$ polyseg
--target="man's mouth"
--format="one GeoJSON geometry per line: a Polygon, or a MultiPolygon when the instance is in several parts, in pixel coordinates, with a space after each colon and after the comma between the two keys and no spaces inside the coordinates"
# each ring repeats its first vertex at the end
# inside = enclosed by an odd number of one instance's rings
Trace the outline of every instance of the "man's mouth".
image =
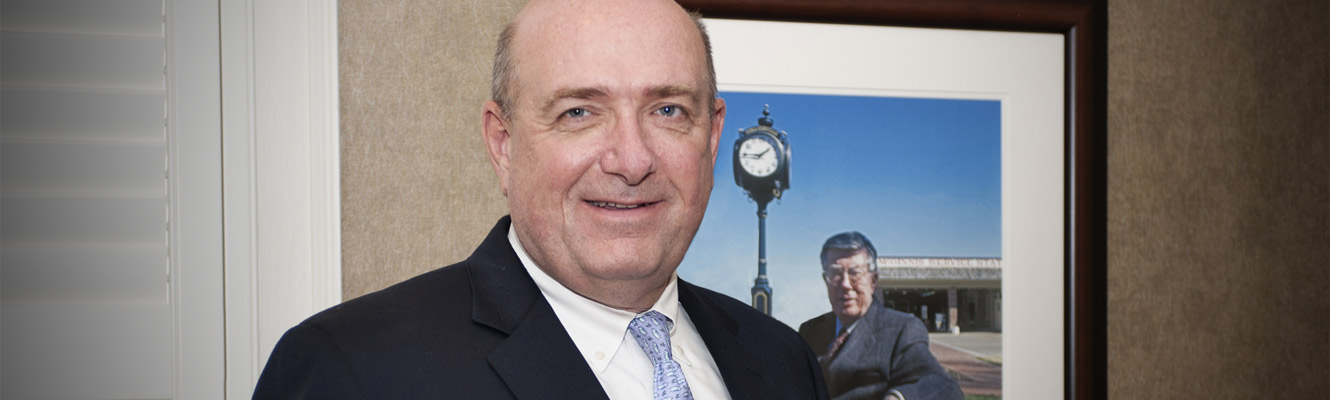
{"type": "Polygon", "coordinates": [[[603,201],[589,201],[587,202],[593,206],[605,209],[617,209],[615,210],[633,209],[648,206],[656,203],[654,202],[625,204],[603,201]]]}

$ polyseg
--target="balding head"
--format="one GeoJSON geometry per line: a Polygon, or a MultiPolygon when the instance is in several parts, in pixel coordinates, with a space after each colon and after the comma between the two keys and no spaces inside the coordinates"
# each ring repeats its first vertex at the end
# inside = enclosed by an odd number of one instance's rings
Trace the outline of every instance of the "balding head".
{"type": "Polygon", "coordinates": [[[513,231],[535,265],[572,291],[611,307],[640,311],[650,307],[670,282],[702,219],[713,183],[715,161],[725,113],[724,100],[717,99],[705,37],[692,18],[675,3],[665,0],[535,0],[520,12],[504,35],[495,70],[495,99],[483,105],[483,134],[502,190],[508,199],[513,231]]]}
{"type": "MultiPolygon", "coordinates": [[[[678,22],[680,15],[685,16],[698,35],[684,38],[698,43],[705,60],[705,66],[702,78],[708,91],[707,97],[713,99],[717,96],[716,82],[710,40],[700,14],[686,11],[670,0],[601,1],[547,0],[534,0],[527,4],[500,34],[495,54],[491,80],[491,98],[501,106],[505,118],[511,118],[514,98],[521,89],[521,82],[514,79],[518,61],[514,53],[519,27],[524,20],[534,19],[538,21],[554,18],[554,24],[572,23],[570,20],[559,20],[570,15],[578,16],[583,23],[596,23],[601,13],[583,13],[584,10],[600,11],[606,14],[618,14],[616,18],[627,18],[631,21],[640,21],[648,18],[670,18],[678,22]],[[656,13],[649,17],[645,14],[634,14],[636,9],[648,9],[656,13]],[[633,6],[631,11],[628,6],[633,6]]],[[[708,107],[714,112],[714,102],[708,101],[708,107]]],[[[599,23],[609,23],[610,19],[600,19],[599,23]]]]}

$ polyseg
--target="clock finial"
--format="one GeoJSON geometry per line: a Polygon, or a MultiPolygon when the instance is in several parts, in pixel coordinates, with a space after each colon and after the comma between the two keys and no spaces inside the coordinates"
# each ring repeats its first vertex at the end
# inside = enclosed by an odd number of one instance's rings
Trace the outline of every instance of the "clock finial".
{"type": "Polygon", "coordinates": [[[762,126],[771,127],[774,125],[774,120],[769,117],[770,115],[769,104],[764,104],[763,117],[758,119],[758,124],[762,126]]]}

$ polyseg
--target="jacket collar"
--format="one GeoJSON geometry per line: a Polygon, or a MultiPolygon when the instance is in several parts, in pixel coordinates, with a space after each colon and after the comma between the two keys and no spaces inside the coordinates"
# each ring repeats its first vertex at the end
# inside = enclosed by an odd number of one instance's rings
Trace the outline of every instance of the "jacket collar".
{"type": "Polygon", "coordinates": [[[492,328],[509,337],[488,356],[489,363],[518,399],[608,399],[594,374],[586,364],[563,326],[523,266],[507,240],[507,233],[512,220],[505,215],[496,225],[477,249],[466,262],[472,291],[472,318],[475,323],[492,328]]]}
{"type": "Polygon", "coordinates": [[[740,329],[746,329],[720,306],[703,294],[704,290],[681,279],[678,284],[680,305],[686,310],[715,361],[732,399],[764,399],[779,398],[769,391],[756,364],[762,362],[762,358],[758,356],[739,340],[740,329]]]}

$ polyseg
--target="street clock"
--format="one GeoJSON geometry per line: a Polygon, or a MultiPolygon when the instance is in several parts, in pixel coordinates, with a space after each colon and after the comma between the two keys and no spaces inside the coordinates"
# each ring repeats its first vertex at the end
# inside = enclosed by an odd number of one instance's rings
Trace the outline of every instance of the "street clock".
{"type": "Polygon", "coordinates": [[[758,119],[758,125],[739,130],[740,136],[734,145],[733,161],[736,184],[745,190],[752,199],[760,204],[760,208],[765,208],[765,204],[781,196],[782,192],[789,189],[789,180],[790,148],[786,133],[773,128],[774,122],[770,117],[770,109],[763,110],[763,117],[758,119]]]}
{"type": "Polygon", "coordinates": [[[774,199],[780,198],[784,192],[789,189],[790,163],[790,148],[786,133],[773,128],[774,122],[770,117],[769,106],[764,108],[762,117],[758,119],[758,125],[739,130],[740,137],[735,141],[733,155],[733,168],[736,182],[758,206],[757,212],[759,225],[758,258],[758,273],[751,291],[753,306],[762,312],[771,315],[772,291],[766,272],[767,263],[765,256],[765,222],[767,215],[767,205],[774,199]]]}

